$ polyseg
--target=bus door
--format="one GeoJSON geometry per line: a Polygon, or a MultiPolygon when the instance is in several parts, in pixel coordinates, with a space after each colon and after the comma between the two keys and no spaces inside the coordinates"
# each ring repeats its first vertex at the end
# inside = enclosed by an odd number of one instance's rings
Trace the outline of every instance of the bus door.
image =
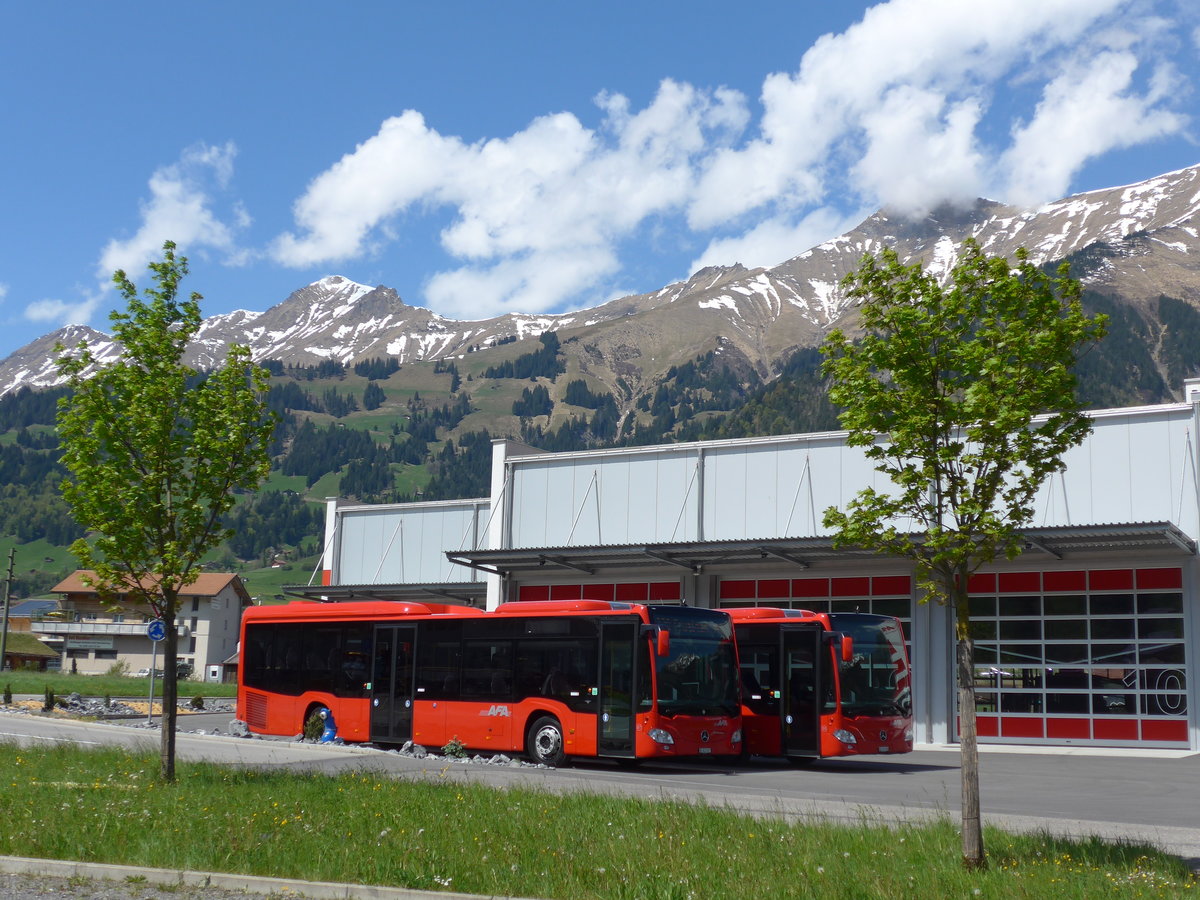
{"type": "Polygon", "coordinates": [[[640,630],[638,619],[625,622],[600,622],[600,667],[597,747],[600,755],[630,758],[635,756],[634,737],[634,709],[638,656],[635,652],[636,640],[640,630]]]}
{"type": "Polygon", "coordinates": [[[783,754],[789,757],[820,757],[820,720],[825,688],[822,682],[821,652],[828,652],[824,644],[825,631],[819,624],[798,624],[780,626],[780,642],[782,664],[780,712],[783,754]]]}
{"type": "Polygon", "coordinates": [[[372,684],[369,739],[374,742],[387,743],[402,743],[412,739],[412,717],[414,693],[415,627],[411,625],[376,625],[374,633],[374,676],[372,684]]]}

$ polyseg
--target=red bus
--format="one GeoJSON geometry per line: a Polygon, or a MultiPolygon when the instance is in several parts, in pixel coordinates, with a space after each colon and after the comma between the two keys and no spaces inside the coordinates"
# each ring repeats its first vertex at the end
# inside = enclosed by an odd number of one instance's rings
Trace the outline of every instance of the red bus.
{"type": "Polygon", "coordinates": [[[296,603],[249,608],[242,619],[237,715],[257,734],[294,735],[321,709],[333,715],[339,738],[397,746],[407,741],[439,749],[455,739],[466,748],[494,752],[524,752],[534,760],[555,767],[570,757],[610,757],[618,760],[739,754],[741,733],[737,659],[731,619],[726,612],[699,608],[577,600],[505,603],[492,613],[460,606],[392,602],[296,603]]]}
{"type": "Polygon", "coordinates": [[[740,663],[743,695],[743,755],[784,756],[800,764],[824,757],[908,752],[912,750],[911,675],[900,621],[892,617],[858,613],[817,613],[805,610],[766,608],[727,609],[733,619],[740,663]]]}

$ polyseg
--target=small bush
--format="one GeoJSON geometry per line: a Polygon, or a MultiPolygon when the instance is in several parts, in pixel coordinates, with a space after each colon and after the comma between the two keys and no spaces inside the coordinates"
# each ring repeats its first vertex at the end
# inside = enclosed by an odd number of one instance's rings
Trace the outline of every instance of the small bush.
{"type": "Polygon", "coordinates": [[[54,709],[55,703],[55,695],[53,690],[48,685],[44,692],[44,698],[42,710],[44,712],[50,712],[54,709]]]}
{"type": "Polygon", "coordinates": [[[108,676],[121,677],[129,675],[129,665],[127,661],[123,659],[117,659],[109,666],[105,673],[108,676]]]}
{"type": "Polygon", "coordinates": [[[457,736],[453,736],[442,748],[442,752],[444,756],[456,758],[465,758],[467,754],[465,746],[457,736]]]}
{"type": "Polygon", "coordinates": [[[205,707],[204,697],[197,695],[192,697],[189,703],[189,707],[194,710],[203,710],[205,707]]]}
{"type": "Polygon", "coordinates": [[[5,706],[12,705],[13,701],[12,689],[10,684],[6,684],[3,693],[3,702],[5,706]]]}
{"type": "Polygon", "coordinates": [[[318,742],[325,728],[325,723],[318,711],[314,711],[306,720],[304,724],[303,735],[304,741],[314,742],[318,742]]]}

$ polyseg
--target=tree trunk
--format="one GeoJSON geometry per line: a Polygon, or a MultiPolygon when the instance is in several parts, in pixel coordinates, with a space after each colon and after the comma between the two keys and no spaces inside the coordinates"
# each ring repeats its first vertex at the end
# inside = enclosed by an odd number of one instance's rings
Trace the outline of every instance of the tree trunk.
{"type": "Polygon", "coordinates": [[[175,748],[178,690],[177,677],[178,638],[176,620],[178,609],[178,599],[176,591],[164,590],[162,616],[167,629],[164,641],[163,686],[160,745],[160,776],[165,781],[175,781],[175,748]]]}
{"type": "Polygon", "coordinates": [[[970,628],[969,600],[964,576],[954,588],[954,605],[956,620],[956,650],[961,761],[961,828],[963,865],[970,870],[986,867],[981,823],[974,667],[974,648],[970,628]]]}

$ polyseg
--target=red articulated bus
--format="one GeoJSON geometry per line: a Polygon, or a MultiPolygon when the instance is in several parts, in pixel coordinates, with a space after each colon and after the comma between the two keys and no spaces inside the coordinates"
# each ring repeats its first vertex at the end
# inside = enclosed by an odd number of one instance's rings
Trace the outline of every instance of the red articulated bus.
{"type": "Polygon", "coordinates": [[[742,679],[743,755],[785,756],[799,764],[821,758],[863,754],[904,753],[912,750],[911,675],[900,622],[892,617],[858,613],[827,613],[775,608],[727,609],[734,621],[742,679]]]}
{"type": "Polygon", "coordinates": [[[656,757],[696,757],[738,754],[742,748],[737,659],[731,618],[726,612],[699,608],[574,600],[506,603],[491,613],[461,606],[387,602],[321,603],[306,601],[247,609],[242,622],[237,714],[256,734],[295,735],[315,713],[333,715],[337,736],[347,741],[399,745],[408,741],[438,749],[456,740],[464,747],[487,752],[523,752],[538,762],[556,767],[570,757],[606,757],[628,761],[656,757]]]}

